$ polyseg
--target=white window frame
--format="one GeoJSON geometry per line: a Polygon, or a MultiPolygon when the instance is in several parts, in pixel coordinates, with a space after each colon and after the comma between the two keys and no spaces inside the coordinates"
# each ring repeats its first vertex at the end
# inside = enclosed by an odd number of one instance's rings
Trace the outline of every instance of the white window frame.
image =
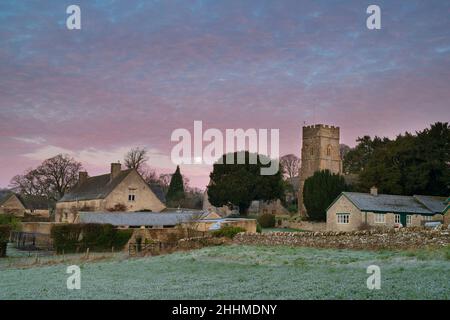
{"type": "Polygon", "coordinates": [[[412,223],[412,215],[407,215],[406,218],[406,226],[410,226],[412,223]]]}
{"type": "Polygon", "coordinates": [[[385,224],[386,222],[386,217],[385,215],[387,214],[379,213],[375,213],[374,216],[374,222],[378,224],[385,224]],[[378,219],[380,218],[382,217],[382,219],[378,219]]]}
{"type": "Polygon", "coordinates": [[[401,218],[400,214],[395,214],[395,220],[394,220],[396,224],[400,224],[401,222],[401,218]]]}
{"type": "Polygon", "coordinates": [[[423,217],[422,215],[422,220],[428,222],[433,221],[433,216],[425,215],[423,217]]]}
{"type": "Polygon", "coordinates": [[[348,213],[337,213],[337,224],[349,224],[350,218],[350,214],[348,213]]]}

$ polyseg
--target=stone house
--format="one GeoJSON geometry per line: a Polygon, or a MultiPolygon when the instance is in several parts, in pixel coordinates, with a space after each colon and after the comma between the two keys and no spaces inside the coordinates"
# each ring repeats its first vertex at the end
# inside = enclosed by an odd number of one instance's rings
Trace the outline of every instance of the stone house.
{"type": "Polygon", "coordinates": [[[25,215],[29,215],[45,217],[49,217],[49,206],[48,201],[45,197],[39,196],[23,196],[12,192],[8,190],[0,192],[0,214],[12,214],[19,217],[24,217],[25,215]]]}
{"type": "Polygon", "coordinates": [[[440,197],[416,195],[412,196],[402,196],[396,195],[378,194],[377,189],[373,187],[369,193],[342,192],[327,209],[326,223],[328,231],[350,231],[357,230],[365,226],[374,227],[393,227],[400,224],[407,227],[412,226],[419,226],[428,221],[442,221],[445,208],[445,198],[440,197]]]}
{"type": "Polygon", "coordinates": [[[80,172],[77,186],[63,196],[56,204],[55,221],[73,223],[75,220],[79,211],[88,211],[92,212],[107,211],[124,211],[129,212],[144,211],[159,212],[165,209],[165,205],[152,190],[151,186],[149,186],[135,169],[121,170],[121,163],[112,163],[110,173],[89,178],[87,172],[80,172]]]}

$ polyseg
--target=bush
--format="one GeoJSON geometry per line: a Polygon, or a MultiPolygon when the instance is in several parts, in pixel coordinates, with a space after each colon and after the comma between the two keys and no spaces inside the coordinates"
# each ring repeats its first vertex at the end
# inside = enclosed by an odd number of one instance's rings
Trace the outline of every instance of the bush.
{"type": "Polygon", "coordinates": [[[121,203],[118,203],[114,205],[114,207],[108,209],[108,211],[113,212],[122,212],[127,211],[127,207],[126,205],[121,203]]]}
{"type": "Polygon", "coordinates": [[[80,252],[85,250],[88,248],[93,251],[101,251],[110,250],[113,248],[122,248],[129,240],[132,234],[133,230],[118,230],[109,224],[64,224],[62,225],[54,225],[51,230],[51,237],[53,240],[54,248],[58,253],[65,252],[80,252]]]}
{"type": "Polygon", "coordinates": [[[258,233],[262,233],[262,229],[261,225],[257,222],[256,227],[256,232],[258,233]]]}
{"type": "Polygon", "coordinates": [[[117,230],[116,231],[115,236],[113,242],[113,247],[116,248],[122,248],[127,244],[131,237],[134,231],[133,229],[127,229],[119,230],[121,229],[117,230]]]}
{"type": "Polygon", "coordinates": [[[275,217],[273,214],[265,213],[259,216],[257,220],[259,224],[260,224],[262,228],[271,228],[275,227],[275,217]]]}
{"type": "Polygon", "coordinates": [[[0,217],[0,225],[8,225],[10,226],[12,230],[16,231],[20,230],[20,226],[21,220],[17,217],[11,214],[1,214],[0,217]]]}
{"type": "Polygon", "coordinates": [[[12,229],[10,225],[0,225],[0,257],[4,257],[6,256],[7,244],[9,240],[11,229],[12,229]]]}
{"type": "Polygon", "coordinates": [[[242,232],[245,232],[246,230],[240,227],[227,226],[223,226],[222,228],[213,232],[212,235],[216,237],[226,237],[231,239],[234,238],[235,235],[242,232]]]}

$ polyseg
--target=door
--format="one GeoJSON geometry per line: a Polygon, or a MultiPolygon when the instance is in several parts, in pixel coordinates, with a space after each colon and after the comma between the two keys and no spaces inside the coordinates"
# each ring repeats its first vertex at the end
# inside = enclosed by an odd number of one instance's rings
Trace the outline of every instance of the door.
{"type": "Polygon", "coordinates": [[[408,225],[406,225],[407,221],[407,214],[403,213],[401,214],[400,215],[400,222],[404,228],[405,227],[408,225]]]}

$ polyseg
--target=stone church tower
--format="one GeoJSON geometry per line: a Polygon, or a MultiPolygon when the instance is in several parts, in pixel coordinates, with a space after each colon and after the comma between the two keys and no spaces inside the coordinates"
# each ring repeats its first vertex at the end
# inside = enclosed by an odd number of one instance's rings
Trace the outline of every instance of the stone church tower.
{"type": "Polygon", "coordinates": [[[306,210],[303,203],[303,188],[305,180],[314,174],[314,172],[327,169],[334,173],[342,174],[342,161],[340,153],[340,131],[339,127],[317,124],[318,125],[304,126],[303,130],[301,157],[300,180],[298,201],[299,211],[302,216],[306,215],[306,210]]]}

